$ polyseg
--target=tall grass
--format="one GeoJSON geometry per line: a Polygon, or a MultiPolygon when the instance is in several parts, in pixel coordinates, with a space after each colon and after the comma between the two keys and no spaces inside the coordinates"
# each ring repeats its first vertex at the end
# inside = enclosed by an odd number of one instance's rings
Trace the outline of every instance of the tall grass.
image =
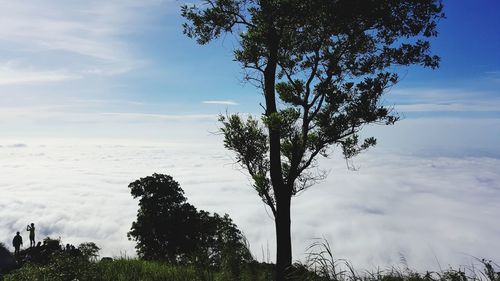
{"type": "Polygon", "coordinates": [[[189,266],[173,265],[157,262],[132,259],[120,259],[113,261],[107,261],[99,262],[98,266],[100,274],[99,281],[134,281],[138,280],[143,281],[233,281],[237,280],[246,281],[273,281],[273,266],[264,264],[256,263],[243,265],[237,276],[231,271],[225,269],[216,271],[189,266]]]}
{"type": "Polygon", "coordinates": [[[446,270],[436,271],[428,271],[424,273],[420,273],[410,269],[404,257],[401,260],[403,268],[393,267],[387,270],[367,271],[358,272],[348,260],[342,259],[336,259],[327,240],[318,240],[311,245],[308,250],[308,255],[305,263],[297,263],[292,266],[288,273],[289,279],[295,281],[500,281],[500,266],[492,261],[483,259],[476,259],[479,265],[464,266],[458,269],[450,268],[446,270]]]}
{"type": "Polygon", "coordinates": [[[73,258],[70,260],[64,257],[59,257],[46,265],[40,265],[28,264],[10,274],[5,277],[4,281],[71,281],[75,280],[82,281],[165,281],[169,280],[176,281],[210,281],[215,280],[211,272],[199,270],[189,266],[179,266],[169,265],[157,262],[126,259],[121,259],[113,261],[104,261],[96,263],[86,261],[82,259],[76,260],[73,258]]]}
{"type": "Polygon", "coordinates": [[[129,259],[120,259],[113,261],[105,261],[98,263],[98,271],[100,272],[99,281],[129,281],[133,280],[154,281],[166,280],[179,281],[210,281],[214,280],[213,273],[205,270],[200,270],[190,266],[180,266],[170,265],[158,262],[129,259]]]}
{"type": "Polygon", "coordinates": [[[214,271],[187,265],[172,265],[160,262],[139,260],[135,259],[119,259],[110,261],[90,262],[84,259],[78,258],[70,258],[62,255],[52,259],[50,263],[46,265],[42,265],[26,264],[21,268],[5,276],[4,281],[72,281],[76,280],[81,281],[233,281],[237,280],[246,281],[269,281],[273,280],[273,266],[259,263],[251,263],[242,266],[237,276],[230,271],[226,270],[214,271]]]}

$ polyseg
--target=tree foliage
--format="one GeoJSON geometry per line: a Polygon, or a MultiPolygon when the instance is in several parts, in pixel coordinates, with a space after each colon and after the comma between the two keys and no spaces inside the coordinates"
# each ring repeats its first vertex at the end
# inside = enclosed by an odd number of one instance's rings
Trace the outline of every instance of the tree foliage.
{"type": "Polygon", "coordinates": [[[171,176],[159,174],[152,175],[132,182],[129,187],[134,198],[139,198],[139,208],[136,221],[133,222],[131,230],[128,234],[129,239],[137,241],[136,249],[141,257],[148,260],[164,260],[174,263],[189,263],[206,266],[219,267],[224,265],[224,259],[230,256],[229,253],[233,253],[232,257],[240,262],[252,260],[242,234],[228,215],[221,216],[217,214],[211,214],[202,210],[198,211],[194,206],[188,203],[183,191],[179,185],[171,176]]]}
{"type": "MultiPolygon", "coordinates": [[[[189,20],[183,27],[186,34],[197,39],[198,43],[205,44],[227,32],[236,32],[241,45],[234,51],[235,58],[247,71],[246,79],[256,82],[263,89],[266,100],[275,101],[268,93],[275,93],[282,106],[274,111],[275,104],[267,104],[263,122],[272,132],[279,135],[280,174],[284,185],[292,195],[307,188],[324,175],[311,173],[318,155],[327,155],[329,146],[336,145],[341,147],[345,157],[350,158],[377,143],[374,138],[359,139],[359,132],[364,125],[373,123],[392,124],[399,119],[392,109],[381,103],[382,94],[400,79],[394,67],[415,64],[433,68],[438,67],[439,57],[430,54],[430,43],[425,38],[437,35],[436,21],[443,16],[441,3],[437,0],[380,1],[376,0],[292,0],[270,1],[242,0],[209,0],[202,7],[183,6],[183,16],[189,20]],[[265,77],[271,66],[275,68],[276,78],[271,81],[265,77]]],[[[259,126],[255,119],[244,121],[237,116],[221,117],[226,147],[236,152],[238,158],[254,179],[255,187],[265,203],[274,209],[273,191],[270,185],[269,137],[259,126]]]]}
{"type": "Polygon", "coordinates": [[[384,105],[382,98],[384,93],[399,81],[398,71],[401,66],[419,65],[424,67],[437,68],[440,58],[431,53],[429,38],[437,35],[437,22],[444,17],[441,0],[207,0],[198,5],[184,5],[181,14],[188,20],[184,25],[185,35],[196,39],[198,43],[205,44],[227,33],[235,33],[238,43],[233,55],[245,71],[245,79],[261,89],[265,101],[262,122],[255,118],[244,119],[235,115],[221,117],[226,148],[234,151],[240,164],[248,170],[258,194],[271,209],[276,219],[278,254],[278,275],[282,273],[284,265],[291,265],[290,214],[290,198],[325,177],[325,172],[317,168],[317,157],[330,155],[332,147],[340,147],[346,160],[377,144],[374,137],[360,139],[360,130],[368,124],[393,124],[399,119],[390,106],[384,105]]]}

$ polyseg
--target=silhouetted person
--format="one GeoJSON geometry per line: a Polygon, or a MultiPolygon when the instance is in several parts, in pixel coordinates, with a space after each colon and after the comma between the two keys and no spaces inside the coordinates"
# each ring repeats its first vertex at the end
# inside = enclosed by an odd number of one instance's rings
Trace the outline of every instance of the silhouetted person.
{"type": "Polygon", "coordinates": [[[26,230],[29,231],[30,245],[30,247],[34,247],[35,245],[35,228],[34,223],[31,223],[31,225],[28,225],[26,230]]]}
{"type": "Polygon", "coordinates": [[[20,235],[20,232],[17,232],[15,237],[13,238],[13,242],[12,242],[15,249],[15,252],[14,252],[16,256],[19,255],[20,247],[23,243],[22,238],[20,235]]]}

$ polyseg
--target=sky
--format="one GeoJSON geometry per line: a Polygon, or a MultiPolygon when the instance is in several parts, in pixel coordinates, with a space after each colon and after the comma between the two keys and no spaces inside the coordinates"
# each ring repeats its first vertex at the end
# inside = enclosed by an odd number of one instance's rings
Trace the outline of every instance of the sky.
{"type": "MultiPolygon", "coordinates": [[[[128,183],[155,172],[169,174],[179,181],[194,205],[204,210],[229,213],[248,238],[254,256],[260,260],[274,260],[274,235],[272,217],[251,189],[248,176],[234,164],[234,156],[223,148],[221,137],[217,132],[217,115],[223,112],[260,114],[262,97],[253,86],[242,82],[242,69],[233,59],[234,38],[229,35],[206,46],[200,46],[182,34],[181,1],[165,0],[54,1],[50,0],[0,1],[0,240],[8,244],[14,233],[33,221],[38,225],[39,235],[57,237],[72,243],[94,241],[102,246],[102,255],[134,255],[134,244],[125,237],[137,212],[137,203],[129,195],[128,183]]],[[[393,105],[403,118],[396,125],[388,127],[366,127],[364,134],[378,137],[378,146],[353,160],[357,171],[348,170],[345,161],[336,153],[320,162],[329,172],[329,178],[294,199],[292,208],[294,259],[301,260],[313,238],[328,238],[339,258],[348,258],[361,268],[395,265],[403,255],[410,265],[421,269],[468,264],[477,256],[500,261],[499,250],[494,241],[499,237],[500,189],[500,36],[499,0],[444,1],[446,18],[439,23],[439,36],[432,40],[432,50],[441,56],[441,68],[434,70],[412,67],[402,69],[402,81],[385,95],[387,104],[393,105]]]]}

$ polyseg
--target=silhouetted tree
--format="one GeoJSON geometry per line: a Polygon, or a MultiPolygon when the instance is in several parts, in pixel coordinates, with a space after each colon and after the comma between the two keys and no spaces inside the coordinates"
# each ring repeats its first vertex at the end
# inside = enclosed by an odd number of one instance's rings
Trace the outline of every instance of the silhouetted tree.
{"type": "Polygon", "coordinates": [[[137,241],[136,249],[142,258],[150,260],[167,260],[173,262],[182,261],[186,253],[192,253],[195,249],[195,245],[189,242],[194,240],[194,226],[192,222],[196,220],[197,214],[195,207],[186,202],[183,191],[177,182],[167,175],[153,174],[154,175],[137,180],[129,185],[133,198],[139,198],[139,210],[137,216],[137,220],[133,222],[131,230],[128,234],[128,237],[137,241]]]}
{"type": "Polygon", "coordinates": [[[228,276],[229,280],[239,280],[239,273],[243,264],[253,261],[251,254],[246,244],[246,240],[228,215],[221,216],[216,213],[212,215],[202,210],[198,214],[200,215],[199,220],[199,236],[196,242],[198,249],[193,256],[197,265],[201,265],[205,268],[212,268],[221,269],[230,276],[228,276]]]}
{"type": "Polygon", "coordinates": [[[219,267],[224,265],[224,258],[228,257],[227,252],[236,253],[238,257],[232,257],[238,262],[251,261],[251,257],[242,234],[237,228],[228,215],[222,217],[217,214],[212,215],[202,210],[198,211],[195,207],[188,203],[183,191],[179,185],[170,175],[155,174],[133,182],[129,185],[133,198],[139,198],[139,208],[136,221],[133,222],[131,230],[128,234],[129,239],[137,241],[136,249],[142,258],[152,260],[165,260],[175,263],[192,263],[205,266],[219,267]]]}
{"type": "Polygon", "coordinates": [[[290,209],[291,197],[306,189],[325,176],[324,172],[314,169],[318,155],[328,156],[330,146],[340,146],[347,159],[376,144],[374,137],[360,140],[358,134],[363,126],[374,123],[392,124],[399,119],[390,109],[381,104],[381,98],[386,89],[397,83],[398,77],[395,66],[405,66],[416,64],[433,68],[438,66],[439,58],[430,54],[430,44],[427,38],[437,35],[436,28],[437,21],[443,17],[441,0],[205,0],[201,6],[182,6],[182,14],[188,21],[184,26],[184,32],[201,44],[205,44],[225,33],[235,33],[239,42],[234,54],[246,72],[245,78],[261,89],[265,100],[263,119],[265,130],[255,118],[244,120],[237,115],[221,118],[226,147],[236,152],[238,160],[254,180],[254,186],[260,197],[270,208],[275,218],[277,246],[277,280],[284,280],[284,270],[291,264],[292,258],[290,231],[290,209]]]}

